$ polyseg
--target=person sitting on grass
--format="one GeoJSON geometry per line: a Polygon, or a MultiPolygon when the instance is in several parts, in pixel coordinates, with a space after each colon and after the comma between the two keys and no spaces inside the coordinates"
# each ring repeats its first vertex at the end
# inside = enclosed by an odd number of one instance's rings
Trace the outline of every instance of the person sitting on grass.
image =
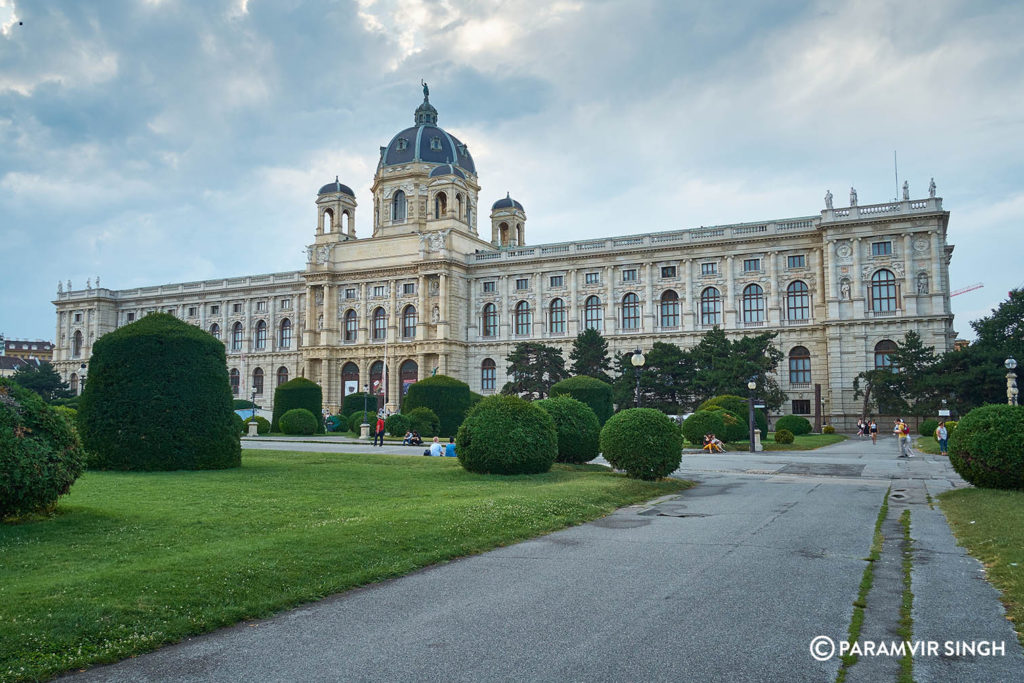
{"type": "Polygon", "coordinates": [[[422,445],[423,443],[421,438],[417,431],[413,430],[411,435],[409,444],[414,445],[422,445]]]}
{"type": "Polygon", "coordinates": [[[450,437],[449,442],[445,447],[445,457],[456,457],[454,437],[450,437]]]}
{"type": "Polygon", "coordinates": [[[713,452],[714,447],[712,443],[712,436],[710,433],[706,433],[703,438],[702,443],[702,449],[709,452],[713,452]]]}
{"type": "Polygon", "coordinates": [[[429,451],[431,456],[438,457],[442,456],[444,448],[440,442],[439,437],[435,436],[430,446],[429,451]]]}
{"type": "Polygon", "coordinates": [[[411,431],[407,431],[406,435],[404,437],[403,441],[403,445],[410,445],[412,442],[413,434],[411,431]]]}
{"type": "Polygon", "coordinates": [[[713,452],[724,453],[725,451],[723,442],[715,435],[713,433],[711,436],[711,444],[713,447],[713,452]]]}

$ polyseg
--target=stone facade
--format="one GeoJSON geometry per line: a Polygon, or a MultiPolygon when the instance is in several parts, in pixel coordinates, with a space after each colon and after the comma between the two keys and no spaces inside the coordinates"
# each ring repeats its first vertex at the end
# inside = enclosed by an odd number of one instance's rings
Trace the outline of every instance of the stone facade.
{"type": "Polygon", "coordinates": [[[326,408],[336,409],[345,393],[367,384],[393,409],[408,383],[436,372],[463,379],[478,393],[493,393],[507,381],[505,358],[517,341],[536,340],[562,348],[566,356],[577,333],[589,325],[599,328],[615,354],[665,341],[688,349],[716,324],[732,335],[778,331],[776,343],[785,355],[777,379],[790,398],[783,411],[812,415],[820,409],[831,423],[842,426],[855,422],[860,408],[851,388],[856,374],[886,362],[885,348],[914,329],[941,353],[954,342],[947,267],[953,247],[946,242],[949,215],[938,196],[832,209],[831,192],[819,214],[759,222],[527,246],[525,208],[509,196],[493,202],[488,240],[477,233],[479,180],[468,147],[436,126],[437,113],[426,98],[415,114],[416,125],[397,134],[382,150],[373,185],[372,236],[356,237],[354,193],[338,181],[324,186],[317,195],[317,222],[304,271],[121,290],[94,288],[58,292],[55,367],[75,384],[96,338],[151,311],[166,311],[216,334],[226,342],[229,369],[237,376],[237,395],[268,405],[279,379],[305,376],[323,385],[326,408]]]}

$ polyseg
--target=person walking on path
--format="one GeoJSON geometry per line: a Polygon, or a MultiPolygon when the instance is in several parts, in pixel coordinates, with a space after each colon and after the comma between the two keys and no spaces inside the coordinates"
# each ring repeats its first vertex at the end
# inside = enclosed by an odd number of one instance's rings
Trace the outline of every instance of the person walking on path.
{"type": "Polygon", "coordinates": [[[378,416],[375,428],[374,441],[373,445],[383,447],[384,443],[385,422],[382,416],[378,416]]]}
{"type": "Polygon", "coordinates": [[[941,421],[935,431],[935,437],[938,442],[940,449],[940,454],[943,456],[947,456],[948,440],[948,432],[945,426],[945,421],[941,421]]]}
{"type": "Polygon", "coordinates": [[[910,451],[909,428],[902,418],[898,418],[894,427],[894,432],[897,437],[899,458],[907,458],[911,457],[910,451]]]}

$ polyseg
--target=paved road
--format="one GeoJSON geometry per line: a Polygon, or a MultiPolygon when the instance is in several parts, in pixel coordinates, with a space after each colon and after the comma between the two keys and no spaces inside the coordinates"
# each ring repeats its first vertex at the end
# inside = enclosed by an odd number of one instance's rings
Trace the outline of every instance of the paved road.
{"type": "MultiPolygon", "coordinates": [[[[701,486],[653,504],[622,509],[601,520],[331,598],[264,621],[242,624],[134,659],[75,676],[82,681],[233,681],[238,680],[493,681],[832,681],[837,674],[837,660],[815,661],[808,650],[811,639],[821,634],[837,639],[846,635],[880,505],[890,485],[917,492],[902,500],[930,513],[921,517],[923,569],[914,575],[916,629],[942,639],[966,636],[1006,641],[1007,655],[997,660],[920,661],[919,680],[979,680],[1019,680],[1024,673],[1021,651],[991,587],[980,579],[980,566],[954,546],[939,512],[928,508],[925,495],[960,484],[944,459],[923,457],[897,462],[893,443],[849,442],[811,453],[687,455],[677,476],[700,480],[701,486]],[[974,612],[968,628],[948,608],[974,612]],[[948,594],[967,596],[947,601],[948,594]]],[[[882,662],[880,681],[889,679],[889,662],[882,662]]]]}

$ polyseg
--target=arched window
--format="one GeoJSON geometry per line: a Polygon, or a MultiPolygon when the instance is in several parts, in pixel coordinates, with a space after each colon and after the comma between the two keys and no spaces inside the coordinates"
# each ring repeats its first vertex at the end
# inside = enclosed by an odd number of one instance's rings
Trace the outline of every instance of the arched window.
{"type": "Polygon", "coordinates": [[[328,233],[332,232],[333,222],[334,224],[334,218],[333,213],[331,209],[326,209],[323,214],[323,229],[324,233],[328,233]]]}
{"type": "Polygon", "coordinates": [[[69,386],[70,392],[74,395],[78,395],[79,380],[77,373],[71,373],[69,380],[69,386]]]}
{"type": "Polygon", "coordinates": [[[466,223],[472,227],[472,208],[467,199],[466,212],[466,223]]]}
{"type": "Polygon", "coordinates": [[[412,305],[408,305],[403,309],[402,320],[402,334],[403,338],[410,339],[415,338],[416,334],[417,318],[417,313],[416,308],[412,305]]]}
{"type": "Polygon", "coordinates": [[[81,331],[76,331],[73,336],[72,341],[72,358],[80,358],[82,353],[83,337],[81,331]]]}
{"type": "Polygon", "coordinates": [[[266,348],[267,342],[267,325],[265,321],[261,320],[257,322],[254,338],[254,348],[258,350],[262,350],[266,348]]]}
{"type": "Polygon", "coordinates": [[[405,361],[400,365],[399,369],[401,392],[403,397],[407,394],[409,387],[418,380],[418,365],[415,360],[410,359],[405,361]]]}
{"type": "Polygon", "coordinates": [[[262,395],[264,386],[264,371],[258,367],[254,369],[252,379],[252,388],[255,394],[262,395]]]}
{"type": "Polygon", "coordinates": [[[277,371],[276,376],[276,381],[278,387],[288,381],[289,373],[287,367],[283,366],[280,366],[277,371]]]}
{"type": "Polygon", "coordinates": [[[341,217],[339,231],[344,232],[348,232],[350,226],[350,222],[351,218],[348,211],[343,211],[341,217]]]}
{"type": "Polygon", "coordinates": [[[882,340],[876,344],[874,351],[874,365],[875,369],[889,369],[895,372],[897,369],[894,365],[890,355],[897,350],[896,344],[890,340],[882,340]]]}
{"type": "Polygon", "coordinates": [[[229,379],[231,390],[233,395],[239,395],[240,378],[240,374],[238,369],[232,368],[229,372],[229,379]]]}
{"type": "Polygon", "coordinates": [[[463,198],[461,193],[456,193],[456,218],[463,219],[463,198]]]}
{"type": "Polygon", "coordinates": [[[804,346],[796,346],[790,351],[789,358],[790,384],[810,384],[811,380],[810,363],[810,353],[804,346]]]}
{"type": "Polygon", "coordinates": [[[754,284],[750,284],[743,289],[742,296],[742,310],[744,323],[759,323],[764,322],[765,316],[765,301],[763,289],[760,285],[754,284]]]}
{"type": "Polygon", "coordinates": [[[287,349],[291,347],[292,331],[292,326],[289,319],[285,318],[280,324],[279,343],[279,347],[282,349],[287,349]]]}
{"type": "Polygon", "coordinates": [[[666,290],[662,295],[660,302],[660,326],[663,328],[671,328],[678,327],[679,323],[679,301],[678,294],[673,290],[666,290]]]}
{"type": "Polygon", "coordinates": [[[515,334],[519,336],[530,335],[532,327],[532,316],[529,303],[525,301],[520,301],[515,307],[515,334]]]}
{"type": "Polygon", "coordinates": [[[600,298],[596,296],[590,296],[585,300],[584,309],[584,320],[586,329],[594,329],[600,331],[602,327],[602,310],[600,298]]]}
{"type": "Polygon", "coordinates": [[[212,336],[219,340],[221,339],[221,329],[219,324],[215,323],[210,326],[209,332],[212,336]]]}
{"type": "Polygon", "coordinates": [[[359,380],[360,373],[359,368],[354,362],[346,362],[341,369],[341,376],[343,391],[343,396],[356,392],[361,390],[359,380]]]}
{"type": "Polygon", "coordinates": [[[482,316],[482,336],[487,337],[493,337],[497,335],[498,327],[498,318],[496,305],[489,303],[483,307],[482,316]]]}
{"type": "Polygon", "coordinates": [[[386,333],[387,323],[385,310],[381,307],[379,307],[373,311],[372,322],[373,340],[384,340],[386,337],[386,333]]]}
{"type": "Polygon", "coordinates": [[[384,379],[383,375],[384,371],[384,363],[381,361],[375,361],[371,366],[369,371],[370,389],[371,395],[380,396],[384,396],[385,392],[384,379]]]}
{"type": "Polygon", "coordinates": [[[557,298],[550,303],[550,332],[553,334],[564,334],[566,331],[566,310],[564,300],[557,298]]]}
{"type": "Polygon", "coordinates": [[[439,219],[445,217],[447,213],[447,195],[443,192],[438,192],[435,196],[435,219],[439,219]]]}
{"type": "Polygon", "coordinates": [[[797,280],[789,284],[787,288],[787,319],[793,321],[809,319],[810,306],[809,305],[809,290],[807,285],[802,281],[797,280]]]}
{"type": "Polygon", "coordinates": [[[242,347],[243,335],[243,327],[240,322],[236,322],[232,329],[232,351],[240,351],[242,347]]]}
{"type": "Polygon", "coordinates": [[[406,194],[401,190],[395,192],[392,201],[392,221],[398,222],[406,220],[407,210],[406,194]]]}
{"type": "Polygon", "coordinates": [[[701,326],[713,326],[721,324],[722,303],[720,291],[714,287],[708,287],[701,292],[700,299],[700,304],[701,326]]]}
{"type": "Polygon", "coordinates": [[[492,391],[495,389],[496,369],[496,365],[494,360],[486,357],[481,364],[481,388],[485,391],[492,391]]]}
{"type": "Polygon", "coordinates": [[[627,293],[623,298],[622,302],[621,317],[621,325],[623,329],[634,330],[639,328],[639,297],[634,293],[627,293]]]}
{"type": "Polygon", "coordinates": [[[350,309],[345,313],[344,322],[344,342],[355,342],[357,337],[358,325],[357,315],[355,309],[350,309]]]}
{"type": "Polygon", "coordinates": [[[898,309],[898,296],[896,279],[893,273],[886,269],[881,269],[872,275],[871,282],[871,311],[879,313],[893,311],[898,309]]]}

